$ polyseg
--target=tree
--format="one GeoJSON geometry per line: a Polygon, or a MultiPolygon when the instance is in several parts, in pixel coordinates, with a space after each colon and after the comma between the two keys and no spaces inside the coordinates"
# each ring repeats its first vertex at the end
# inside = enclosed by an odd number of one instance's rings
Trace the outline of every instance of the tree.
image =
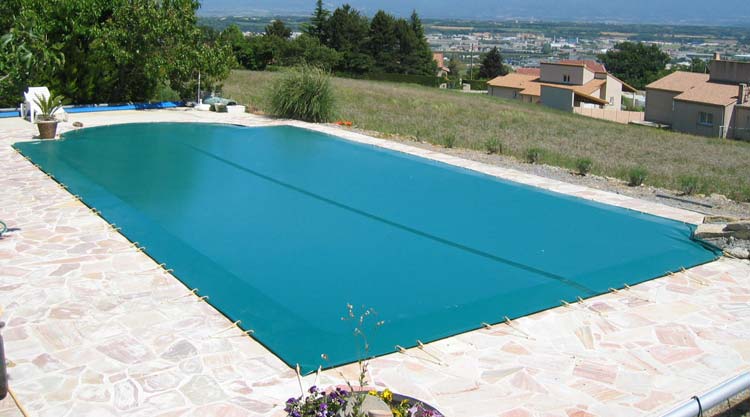
{"type": "Polygon", "coordinates": [[[143,101],[153,98],[158,90],[167,85],[176,91],[190,94],[199,70],[205,81],[211,82],[227,75],[233,61],[230,47],[198,27],[195,13],[199,5],[198,1],[188,0],[155,1],[150,0],[9,0],[18,4],[11,10],[12,18],[0,17],[0,24],[5,25],[3,38],[12,37],[14,41],[3,47],[0,62],[15,61],[13,49],[22,46],[31,53],[23,53],[34,65],[5,80],[14,79],[12,88],[2,81],[3,99],[18,103],[21,92],[17,87],[36,84],[48,85],[54,93],[63,95],[76,103],[143,101]]]}
{"type": "Polygon", "coordinates": [[[310,23],[303,28],[304,32],[313,37],[318,39],[321,44],[327,44],[328,40],[327,29],[330,12],[324,8],[322,0],[317,0],[315,10],[310,20],[310,23]]]}
{"type": "MultiPolygon", "coordinates": [[[[404,72],[408,74],[429,75],[434,75],[437,70],[437,64],[433,59],[432,52],[426,39],[421,20],[414,9],[408,22],[412,33],[408,37],[409,41],[414,40],[414,44],[405,49],[402,44],[402,53],[404,57],[401,64],[405,67],[404,72]]],[[[401,43],[408,43],[405,39],[401,43]]]]}
{"type": "Polygon", "coordinates": [[[450,70],[450,74],[451,78],[460,78],[462,72],[465,67],[464,63],[462,62],[454,56],[449,59],[448,65],[448,69],[450,70]]]}
{"type": "Polygon", "coordinates": [[[397,54],[399,47],[399,38],[396,29],[396,19],[391,15],[379,10],[373,17],[370,23],[367,50],[377,64],[379,72],[398,72],[399,68],[399,62],[397,54]]]}
{"type": "Polygon", "coordinates": [[[481,62],[481,67],[478,74],[479,78],[484,79],[492,79],[498,76],[507,74],[509,72],[503,63],[503,59],[497,47],[495,47],[486,54],[485,54],[481,62]]]}
{"type": "Polygon", "coordinates": [[[692,58],[690,65],[687,69],[691,72],[698,73],[709,73],[709,68],[707,62],[699,58],[692,58]]]}
{"type": "Polygon", "coordinates": [[[222,31],[219,36],[222,41],[228,45],[229,45],[236,60],[237,65],[241,68],[252,69],[255,56],[254,52],[250,45],[250,43],[236,24],[232,24],[222,31]]]}
{"type": "Polygon", "coordinates": [[[653,45],[647,46],[640,42],[636,43],[632,42],[622,42],[615,45],[613,49],[608,51],[604,54],[598,56],[599,60],[605,65],[609,72],[636,88],[641,89],[650,83],[660,78],[666,74],[666,66],[670,61],[669,55],[661,51],[657,45],[653,45]]]}
{"type": "Polygon", "coordinates": [[[289,39],[292,33],[290,29],[286,27],[283,21],[279,19],[275,19],[272,23],[266,26],[265,31],[265,36],[275,36],[284,39],[289,39]]]}
{"type": "Polygon", "coordinates": [[[308,34],[304,33],[290,42],[283,60],[283,65],[289,66],[304,65],[313,66],[327,71],[331,71],[340,64],[341,56],[337,51],[324,45],[316,38],[308,34]]]}
{"type": "Polygon", "coordinates": [[[551,44],[549,43],[544,43],[541,50],[541,53],[545,55],[549,55],[552,54],[553,50],[551,44]]]}
{"type": "Polygon", "coordinates": [[[337,70],[357,74],[365,73],[371,70],[374,64],[374,60],[367,52],[369,25],[368,19],[346,3],[333,12],[328,21],[327,27],[328,33],[328,41],[327,46],[341,53],[342,58],[337,70]]]}

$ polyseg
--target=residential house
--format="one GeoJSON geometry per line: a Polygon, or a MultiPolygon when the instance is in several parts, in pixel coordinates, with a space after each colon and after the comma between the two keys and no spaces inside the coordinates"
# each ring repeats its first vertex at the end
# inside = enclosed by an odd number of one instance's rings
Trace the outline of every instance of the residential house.
{"type": "Polygon", "coordinates": [[[450,73],[450,69],[445,65],[445,58],[443,53],[439,52],[433,52],[433,60],[436,62],[438,69],[436,76],[441,78],[446,76],[450,73]]]}
{"type": "Polygon", "coordinates": [[[676,131],[711,137],[750,139],[750,91],[747,86],[750,81],[750,62],[724,60],[717,53],[709,64],[709,74],[683,72],[679,71],[668,75],[646,86],[647,93],[645,119],[652,122],[668,125],[676,131]]]}
{"type": "Polygon", "coordinates": [[[635,92],[635,89],[607,72],[605,66],[592,60],[565,60],[557,62],[544,62],[540,64],[540,68],[522,68],[513,73],[503,76],[496,77],[488,82],[488,95],[519,100],[530,103],[537,103],[563,110],[572,111],[577,107],[587,107],[621,110],[623,91],[635,92]]]}

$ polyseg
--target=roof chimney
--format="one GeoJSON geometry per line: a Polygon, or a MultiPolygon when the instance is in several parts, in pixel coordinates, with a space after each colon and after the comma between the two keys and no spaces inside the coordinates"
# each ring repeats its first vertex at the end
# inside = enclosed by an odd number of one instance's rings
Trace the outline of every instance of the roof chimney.
{"type": "Polygon", "coordinates": [[[721,59],[721,57],[720,53],[716,52],[714,52],[713,56],[713,60],[718,61],[722,60],[721,59]]]}
{"type": "Polygon", "coordinates": [[[744,83],[740,83],[742,84],[739,84],[738,99],[737,104],[742,105],[747,103],[748,101],[748,85],[744,83]]]}

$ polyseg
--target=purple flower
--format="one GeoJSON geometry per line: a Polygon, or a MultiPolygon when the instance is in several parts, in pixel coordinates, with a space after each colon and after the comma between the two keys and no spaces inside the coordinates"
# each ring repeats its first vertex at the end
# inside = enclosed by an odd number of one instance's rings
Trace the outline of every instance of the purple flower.
{"type": "Polygon", "coordinates": [[[319,407],[321,411],[326,411],[328,407],[326,403],[321,403],[319,407]]]}
{"type": "Polygon", "coordinates": [[[311,386],[308,391],[312,394],[317,392],[317,387],[315,386],[311,386]]]}

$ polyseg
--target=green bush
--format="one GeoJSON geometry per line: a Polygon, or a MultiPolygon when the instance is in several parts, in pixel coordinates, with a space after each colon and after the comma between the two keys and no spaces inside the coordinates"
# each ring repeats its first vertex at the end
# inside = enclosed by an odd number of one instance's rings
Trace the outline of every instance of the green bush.
{"type": "Polygon", "coordinates": [[[328,122],[333,117],[335,102],[329,74],[322,70],[311,66],[303,65],[284,73],[279,79],[274,82],[270,91],[270,108],[272,115],[311,122],[328,122]]]}
{"type": "Polygon", "coordinates": [[[590,158],[578,158],[575,162],[576,170],[579,175],[584,176],[588,174],[591,170],[593,163],[590,158]]]}
{"type": "Polygon", "coordinates": [[[684,195],[691,195],[695,193],[699,190],[700,184],[700,180],[698,177],[690,175],[685,175],[678,178],[680,189],[684,195]]]}
{"type": "Polygon", "coordinates": [[[170,101],[180,101],[181,99],[180,94],[169,86],[170,85],[162,84],[157,87],[157,88],[151,100],[159,102],[170,101]]]}
{"type": "Polygon", "coordinates": [[[629,170],[627,175],[628,177],[628,185],[633,186],[639,186],[643,184],[648,175],[648,171],[642,167],[634,167],[629,170]]]}
{"type": "Polygon", "coordinates": [[[488,154],[502,154],[503,150],[503,147],[501,142],[496,138],[490,138],[485,141],[485,148],[488,154]]]}
{"type": "Polygon", "coordinates": [[[451,133],[446,135],[443,138],[443,145],[447,148],[453,148],[455,144],[456,138],[455,134],[451,133]]]}
{"type": "Polygon", "coordinates": [[[533,147],[528,149],[527,149],[525,153],[525,158],[527,162],[532,164],[539,163],[541,160],[544,153],[544,150],[540,148],[533,147]]]}

